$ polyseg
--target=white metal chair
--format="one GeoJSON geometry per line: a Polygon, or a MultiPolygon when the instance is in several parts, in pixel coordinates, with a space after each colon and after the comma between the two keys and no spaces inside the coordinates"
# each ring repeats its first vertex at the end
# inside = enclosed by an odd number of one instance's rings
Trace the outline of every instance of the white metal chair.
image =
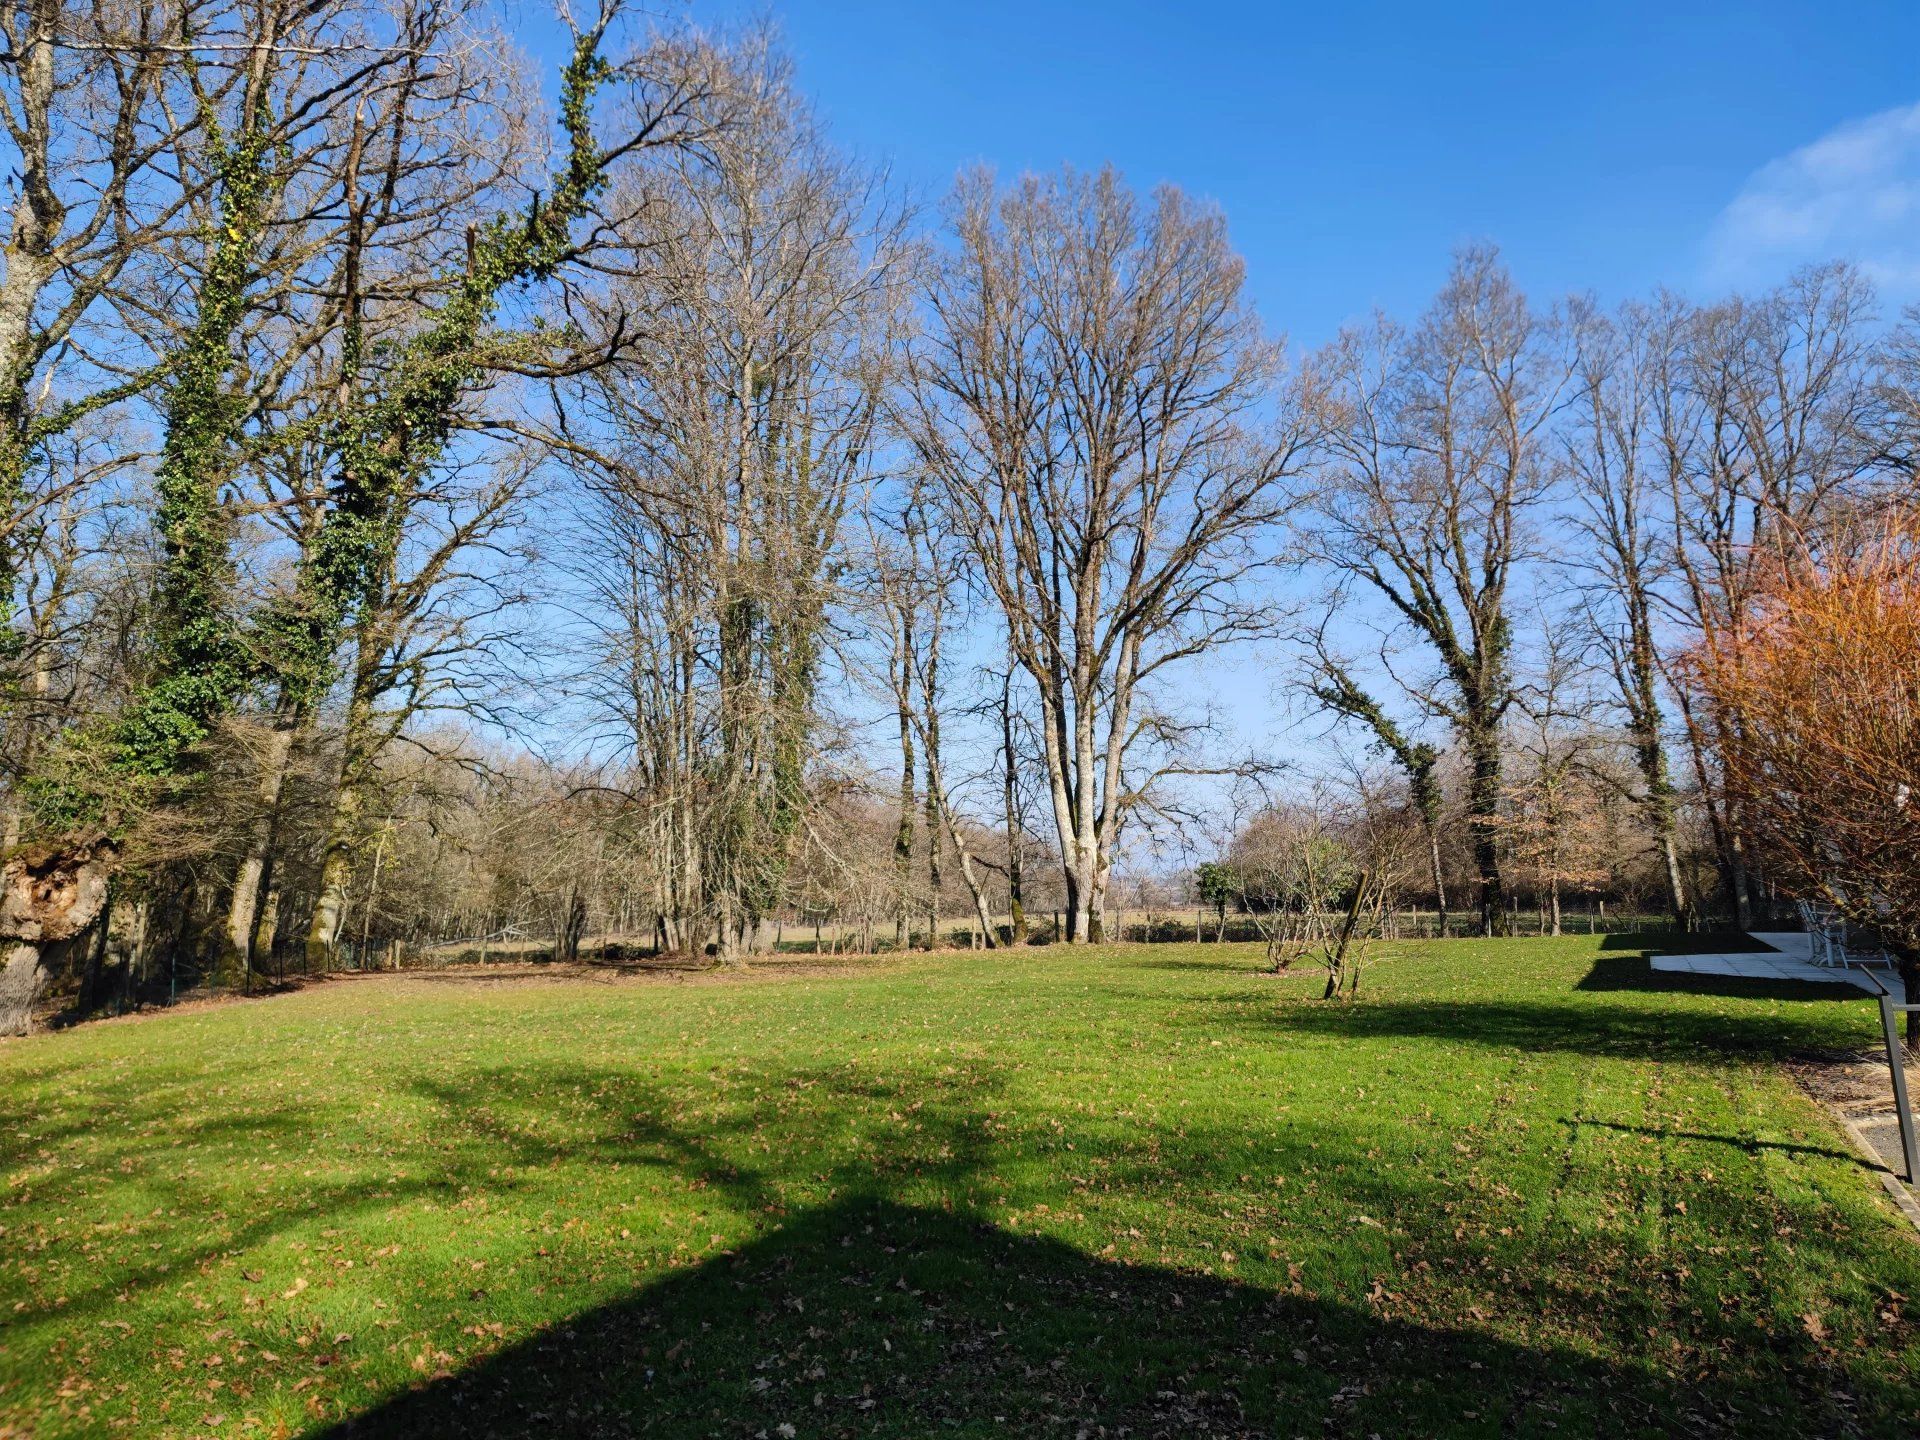
{"type": "Polygon", "coordinates": [[[1811,958],[1814,964],[1831,967],[1845,967],[1848,963],[1845,920],[1834,907],[1801,899],[1798,908],[1810,942],[1811,958]]]}

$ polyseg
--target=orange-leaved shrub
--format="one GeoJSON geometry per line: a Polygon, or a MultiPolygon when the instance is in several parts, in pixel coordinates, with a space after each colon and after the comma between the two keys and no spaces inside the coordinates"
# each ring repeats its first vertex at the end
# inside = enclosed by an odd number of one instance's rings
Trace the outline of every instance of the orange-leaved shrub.
{"type": "Polygon", "coordinates": [[[1853,927],[1874,930],[1898,959],[1910,992],[1920,996],[1920,707],[1920,510],[1905,510],[1758,566],[1758,589],[1740,620],[1705,633],[1688,657],[1688,671],[1711,709],[1735,823],[1788,894],[1834,905],[1853,927]]]}

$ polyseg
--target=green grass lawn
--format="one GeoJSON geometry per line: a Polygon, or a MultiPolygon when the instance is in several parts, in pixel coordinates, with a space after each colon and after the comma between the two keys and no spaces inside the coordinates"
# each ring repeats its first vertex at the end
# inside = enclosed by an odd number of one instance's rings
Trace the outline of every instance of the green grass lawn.
{"type": "Polygon", "coordinates": [[[854,970],[709,982],[352,979],[273,999],[90,1027],[1,1046],[0,1434],[63,1435],[1348,1435],[1913,1434],[1920,1407],[1920,1245],[1838,1133],[1772,1064],[1793,1051],[1873,1040],[1871,1005],[1653,979],[1628,937],[1405,944],[1382,952],[1352,1005],[1320,1003],[1318,976],[1265,977],[1252,947],[1169,946],[925,958],[854,970]]]}

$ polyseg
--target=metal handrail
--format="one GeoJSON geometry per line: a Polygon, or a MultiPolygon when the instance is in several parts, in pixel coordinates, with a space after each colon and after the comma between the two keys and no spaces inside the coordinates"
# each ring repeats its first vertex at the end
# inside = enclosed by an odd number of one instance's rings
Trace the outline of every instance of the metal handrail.
{"type": "Polygon", "coordinates": [[[1916,1142],[1915,1126],[1905,1076],[1905,1046],[1898,1034],[1896,1015],[1920,1011],[1920,1004],[1906,1002],[1894,1003],[1892,993],[1870,967],[1860,967],[1858,973],[1873,981],[1881,1017],[1900,1134],[1907,1181],[1910,1185],[1920,1183],[1920,1143],[1916,1142]]]}

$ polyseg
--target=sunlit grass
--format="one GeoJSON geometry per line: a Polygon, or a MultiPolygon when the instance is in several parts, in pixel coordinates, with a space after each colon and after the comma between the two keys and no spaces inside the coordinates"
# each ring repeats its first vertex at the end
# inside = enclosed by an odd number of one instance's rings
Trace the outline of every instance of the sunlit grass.
{"type": "Polygon", "coordinates": [[[1407,944],[1384,953],[1351,1006],[1320,1003],[1317,977],[1266,977],[1252,946],[1168,946],[911,959],[835,973],[711,982],[350,980],[279,998],[42,1036],[0,1049],[5,1199],[0,1214],[0,1420],[36,1434],[266,1435],[317,1431],[359,1415],[358,1433],[894,1434],[1352,1434],[1909,1433],[1920,1392],[1911,1296],[1920,1296],[1920,1248],[1837,1133],[1771,1063],[1796,1049],[1871,1041],[1867,1004],[1656,983],[1623,939],[1579,939],[1407,944]]]}

